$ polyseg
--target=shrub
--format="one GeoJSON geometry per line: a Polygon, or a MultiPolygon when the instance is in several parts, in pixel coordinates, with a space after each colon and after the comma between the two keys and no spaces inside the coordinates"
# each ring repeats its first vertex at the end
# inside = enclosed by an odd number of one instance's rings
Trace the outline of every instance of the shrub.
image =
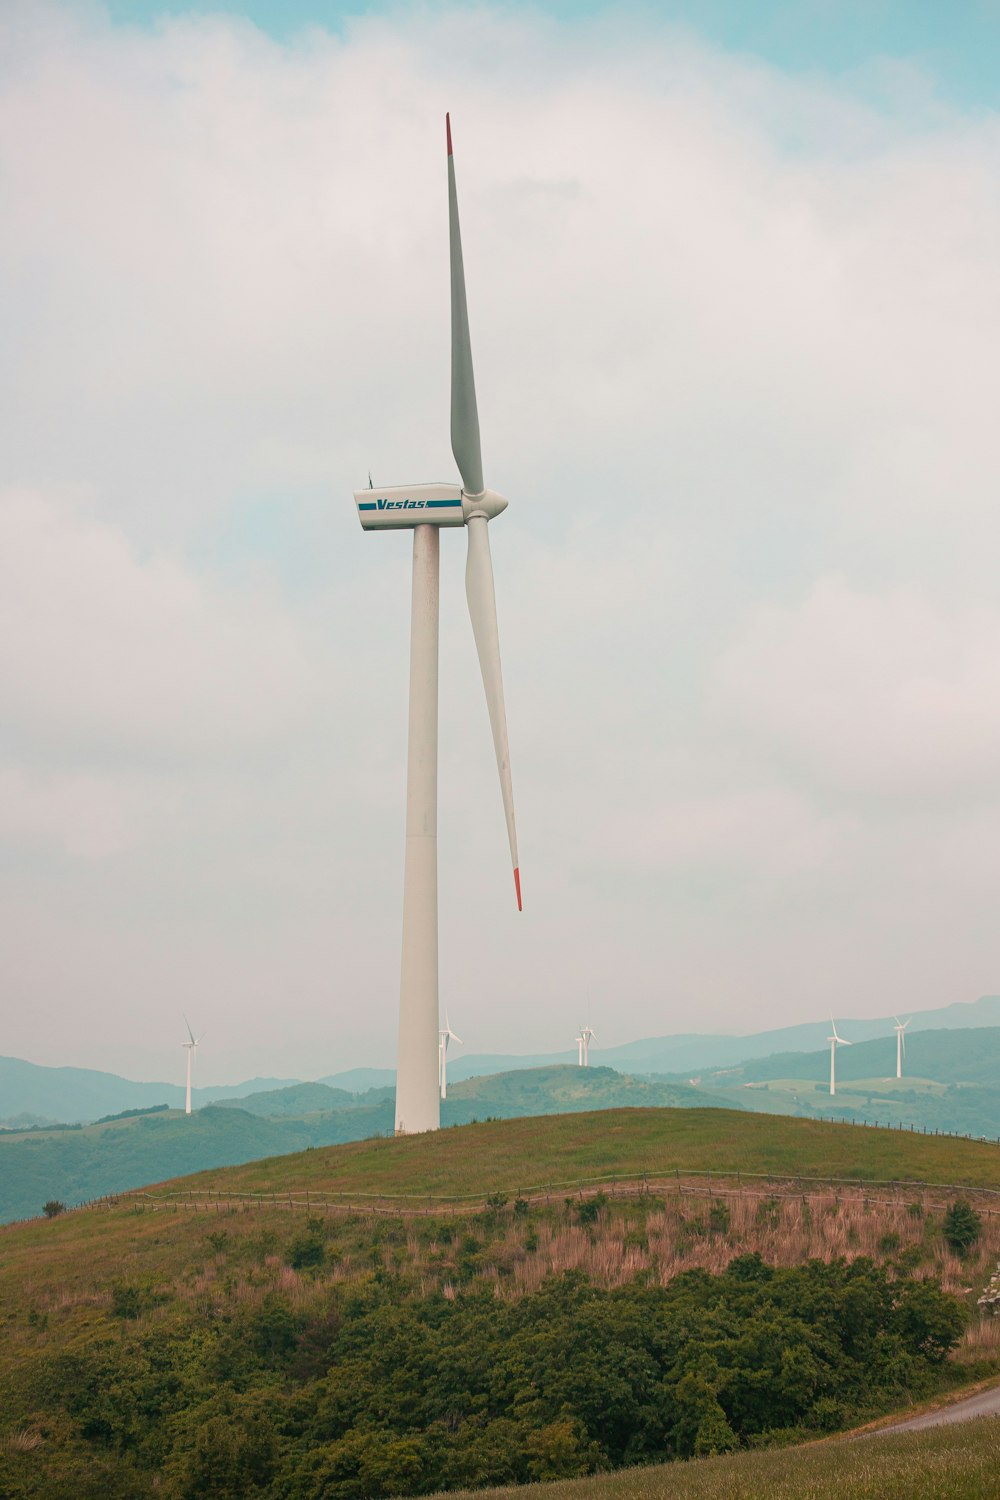
{"type": "Polygon", "coordinates": [[[589,1225],[596,1223],[607,1201],[606,1195],[602,1192],[598,1192],[594,1197],[580,1202],[577,1206],[577,1217],[580,1224],[589,1225]]]}
{"type": "Polygon", "coordinates": [[[981,1230],[981,1217],[966,1199],[957,1199],[946,1211],[943,1223],[943,1234],[950,1248],[960,1255],[966,1253],[980,1236],[981,1230]]]}
{"type": "Polygon", "coordinates": [[[708,1220],[708,1229],[710,1233],[728,1233],[730,1226],[730,1211],[728,1205],[723,1201],[716,1200],[712,1203],[709,1209],[708,1220]]]}
{"type": "MultiPolygon", "coordinates": [[[[324,1263],[326,1256],[324,1225],[322,1219],[310,1218],[307,1222],[305,1231],[293,1239],[289,1245],[288,1256],[289,1264],[296,1270],[321,1268],[324,1263]]],[[[376,1252],[375,1259],[380,1260],[376,1252]]]]}
{"type": "Polygon", "coordinates": [[[63,1202],[53,1199],[47,1201],[43,1207],[43,1211],[46,1217],[51,1219],[61,1214],[66,1211],[66,1206],[63,1202]]]}
{"type": "Polygon", "coordinates": [[[114,1315],[125,1320],[138,1319],[153,1303],[147,1288],[135,1283],[118,1282],[112,1288],[112,1308],[114,1315]]]}

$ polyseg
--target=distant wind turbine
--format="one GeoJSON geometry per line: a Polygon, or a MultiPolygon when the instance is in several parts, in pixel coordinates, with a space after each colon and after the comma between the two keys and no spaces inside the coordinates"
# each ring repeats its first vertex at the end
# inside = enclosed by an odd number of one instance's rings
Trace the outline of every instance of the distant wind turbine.
{"type": "Polygon", "coordinates": [[[580,1035],[575,1038],[578,1044],[578,1065],[582,1067],[589,1066],[589,1045],[596,1035],[588,1023],[581,1031],[580,1035]]]}
{"type": "Polygon", "coordinates": [[[447,1062],[447,1053],[449,1041],[453,1040],[460,1045],[463,1045],[462,1040],[451,1029],[447,1011],[445,1015],[445,1028],[439,1032],[439,1076],[440,1096],[443,1101],[446,1097],[447,1080],[446,1076],[447,1062]]]}
{"type": "Polygon", "coordinates": [[[900,1022],[898,1016],[894,1016],[897,1045],[897,1070],[896,1075],[897,1079],[902,1079],[902,1060],[905,1053],[905,1029],[912,1022],[912,1017],[905,1022],[900,1022]]]}
{"type": "Polygon", "coordinates": [[[828,1038],[831,1045],[830,1078],[830,1095],[834,1096],[836,1092],[835,1075],[835,1053],[838,1045],[853,1045],[848,1040],[841,1038],[837,1032],[835,1022],[831,1015],[832,1036],[828,1038]]]}
{"type": "Polygon", "coordinates": [[[185,1015],[184,1020],[187,1027],[190,1041],[181,1044],[187,1052],[186,1105],[185,1104],[185,1114],[190,1115],[192,1111],[191,1098],[193,1061],[195,1052],[203,1037],[204,1033],[199,1038],[195,1038],[189,1023],[185,1015]]]}

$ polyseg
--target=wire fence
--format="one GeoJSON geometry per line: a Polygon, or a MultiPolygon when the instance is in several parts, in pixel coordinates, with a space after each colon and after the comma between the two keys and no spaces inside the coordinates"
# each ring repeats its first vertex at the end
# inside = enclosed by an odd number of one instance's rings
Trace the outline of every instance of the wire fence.
{"type": "Polygon", "coordinates": [[[673,1171],[605,1175],[537,1184],[503,1193],[445,1194],[407,1194],[289,1188],[269,1193],[212,1189],[140,1190],[108,1195],[85,1206],[110,1209],[125,1206],[141,1211],[236,1213],[266,1210],[327,1214],[334,1213],[404,1217],[455,1216],[477,1212],[546,1205],[568,1198],[585,1199],[604,1194],[608,1199],[682,1197],[708,1198],[751,1197],[776,1200],[830,1195],[870,1207],[895,1207],[919,1193],[927,1206],[943,1206],[958,1193],[976,1201],[980,1211],[990,1216],[1000,1215],[1000,1189],[906,1179],[868,1179],[769,1174],[720,1169],[695,1173],[673,1171]]]}

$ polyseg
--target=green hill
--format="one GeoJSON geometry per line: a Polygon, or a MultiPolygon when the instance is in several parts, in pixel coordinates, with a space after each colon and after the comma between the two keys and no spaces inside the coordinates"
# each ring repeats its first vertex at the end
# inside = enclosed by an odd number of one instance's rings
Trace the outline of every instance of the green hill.
{"type": "Polygon", "coordinates": [[[330,1112],[336,1110],[358,1108],[361,1103],[381,1103],[392,1091],[380,1091],[377,1101],[366,1095],[361,1096],[320,1083],[301,1083],[274,1090],[266,1090],[244,1098],[217,1101],[219,1107],[241,1109],[253,1115],[268,1118],[300,1117],[309,1114],[330,1112]]]}
{"type": "MultiPolygon", "coordinates": [[[[582,1067],[562,1064],[472,1078],[450,1085],[442,1116],[449,1124],[485,1114],[500,1118],[626,1107],[659,1107],[682,1108],[714,1106],[717,1102],[710,1094],[684,1082],[655,1079],[638,1079],[604,1066],[582,1067]]],[[[731,1107],[744,1108],[741,1102],[733,1101],[731,1107]]]]}
{"type": "Polygon", "coordinates": [[[708,1172],[802,1176],[851,1181],[912,1181],[957,1184],[989,1189],[1000,1188],[1000,1149],[994,1144],[884,1130],[868,1130],[835,1123],[701,1108],[666,1110],[645,1108],[521,1118],[419,1136],[358,1141],[331,1152],[305,1152],[198,1174],[189,1183],[235,1191],[283,1192],[293,1187],[408,1195],[484,1195],[614,1176],[708,1172]]]}

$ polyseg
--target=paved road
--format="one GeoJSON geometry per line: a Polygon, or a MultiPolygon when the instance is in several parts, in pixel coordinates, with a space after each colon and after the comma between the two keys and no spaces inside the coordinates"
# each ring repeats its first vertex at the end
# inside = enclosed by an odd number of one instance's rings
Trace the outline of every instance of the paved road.
{"type": "Polygon", "coordinates": [[[988,1415],[1000,1415],[1000,1386],[995,1386],[950,1405],[901,1422],[877,1429],[872,1435],[877,1436],[921,1429],[960,1422],[976,1417],[988,1415]]]}

